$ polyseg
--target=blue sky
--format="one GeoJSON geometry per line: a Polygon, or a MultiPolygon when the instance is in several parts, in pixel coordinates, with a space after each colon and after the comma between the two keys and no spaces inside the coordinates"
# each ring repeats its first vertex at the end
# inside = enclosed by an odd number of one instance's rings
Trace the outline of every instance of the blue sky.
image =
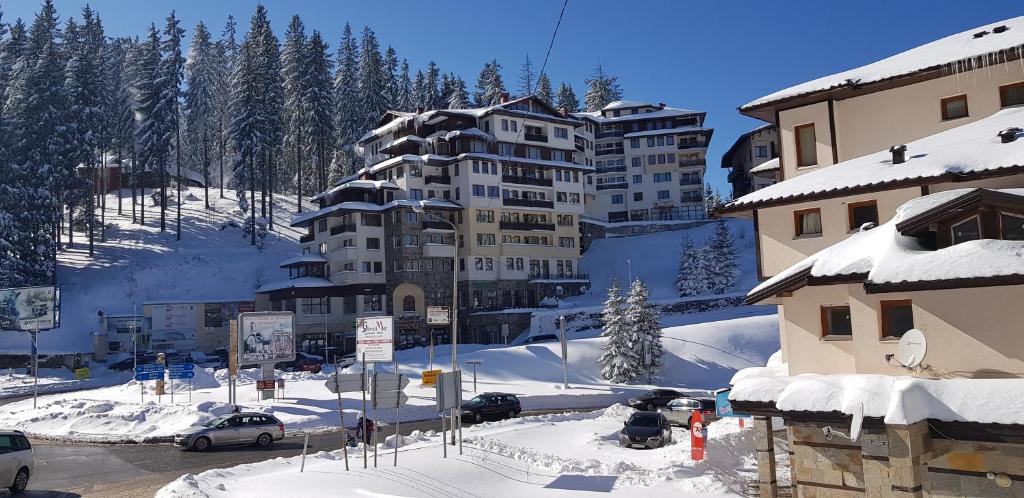
{"type": "MultiPolygon", "coordinates": [[[[707,125],[716,129],[708,155],[708,180],[727,193],[726,171],[719,167],[721,155],[740,134],[759,125],[759,121],[739,115],[735,108],[754,98],[799,82],[870,62],[955,32],[1022,14],[1022,4],[1010,0],[962,1],[876,1],[840,2],[812,1],[758,2],[736,1],[722,2],[570,0],[546,70],[554,82],[569,81],[583,100],[584,82],[598,62],[618,77],[626,99],[649,101],[708,112],[707,125]]],[[[292,13],[301,15],[308,29],[320,30],[334,49],[345,21],[357,28],[371,25],[384,45],[390,44],[416,68],[434,59],[443,71],[460,73],[471,85],[484,61],[496,57],[503,66],[506,85],[514,89],[519,66],[527,52],[538,65],[543,60],[562,0],[473,1],[435,0],[391,0],[367,2],[266,0],[276,34],[281,36],[292,13]]],[[[203,19],[218,34],[228,14],[234,14],[244,32],[256,2],[237,0],[173,1],[129,0],[56,0],[62,19],[78,15],[81,6],[89,2],[100,14],[110,35],[142,34],[150,21],[161,25],[169,10],[176,9],[187,30],[203,19]]],[[[30,0],[0,1],[5,20],[21,17],[30,20],[39,3],[30,0]]]]}

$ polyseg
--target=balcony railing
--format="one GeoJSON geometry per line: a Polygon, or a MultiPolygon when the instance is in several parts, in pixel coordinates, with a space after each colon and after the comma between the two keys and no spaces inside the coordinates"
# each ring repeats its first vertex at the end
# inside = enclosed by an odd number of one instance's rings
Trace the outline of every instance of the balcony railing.
{"type": "Polygon", "coordinates": [[[679,161],[678,165],[681,167],[705,166],[706,166],[706,160],[696,160],[694,161],[679,161]]]}
{"type": "Polygon", "coordinates": [[[502,175],[502,181],[504,182],[518,184],[530,185],[548,187],[552,187],[553,183],[552,179],[513,175],[502,175]]]}
{"type": "Polygon", "coordinates": [[[507,206],[524,207],[533,207],[546,208],[550,209],[554,207],[554,201],[550,200],[529,199],[525,199],[509,197],[505,197],[503,200],[503,205],[507,206]]]}
{"type": "Polygon", "coordinates": [[[528,277],[532,280],[553,280],[576,281],[590,281],[589,274],[565,272],[560,273],[556,272],[531,272],[528,277]]]}
{"type": "Polygon", "coordinates": [[[302,243],[312,242],[315,238],[315,234],[308,234],[304,235],[299,238],[299,242],[302,243]]]}
{"type": "Polygon", "coordinates": [[[548,142],[547,136],[541,134],[525,133],[525,139],[529,141],[542,142],[548,142]]]}
{"type": "Polygon", "coordinates": [[[628,188],[628,184],[624,182],[620,182],[618,183],[607,183],[599,184],[595,187],[598,191],[603,190],[620,189],[624,189],[628,188]]]}
{"type": "Polygon", "coordinates": [[[695,148],[703,148],[707,147],[707,143],[692,142],[679,141],[677,144],[677,149],[680,150],[695,148]]]}
{"type": "Polygon", "coordinates": [[[702,180],[698,177],[699,178],[680,178],[679,183],[680,186],[698,185],[702,185],[702,180]]]}
{"type": "Polygon", "coordinates": [[[552,223],[517,222],[513,221],[500,221],[499,224],[500,229],[505,230],[515,230],[526,231],[537,230],[554,231],[556,226],[552,223]]]}
{"type": "Polygon", "coordinates": [[[426,230],[427,229],[444,230],[452,231],[452,227],[447,223],[439,221],[433,220],[426,220],[422,222],[422,228],[426,230]]]}
{"type": "Polygon", "coordinates": [[[330,228],[330,235],[335,235],[343,233],[356,232],[356,224],[343,224],[330,228]]]}
{"type": "Polygon", "coordinates": [[[451,177],[442,175],[427,175],[425,178],[425,183],[429,185],[430,184],[438,184],[451,185],[451,177]]]}
{"type": "Polygon", "coordinates": [[[599,167],[595,169],[595,173],[600,174],[605,173],[622,172],[626,172],[627,170],[626,166],[599,167]]]}

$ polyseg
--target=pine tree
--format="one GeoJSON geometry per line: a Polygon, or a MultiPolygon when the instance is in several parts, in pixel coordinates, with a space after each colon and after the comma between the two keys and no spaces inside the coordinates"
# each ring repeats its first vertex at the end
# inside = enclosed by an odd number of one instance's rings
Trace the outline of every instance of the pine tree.
{"type": "Polygon", "coordinates": [[[679,264],[676,284],[680,298],[698,295],[704,292],[708,287],[707,276],[704,272],[705,268],[703,259],[705,255],[703,250],[695,246],[689,237],[685,237],[681,243],[679,264]]]}
{"type": "Polygon", "coordinates": [[[432,61],[428,63],[427,70],[425,74],[424,87],[426,105],[423,106],[427,109],[439,109],[443,108],[445,104],[443,96],[440,90],[440,72],[435,62],[432,61]]]}
{"type": "Polygon", "coordinates": [[[217,54],[210,33],[203,22],[199,22],[193,34],[187,63],[185,68],[186,74],[187,89],[184,94],[184,114],[186,135],[191,146],[191,155],[196,158],[204,179],[204,203],[206,209],[210,209],[209,197],[210,171],[214,140],[219,130],[216,113],[216,96],[218,81],[217,54]]]}
{"type": "MultiPolygon", "coordinates": [[[[134,72],[135,78],[132,84],[134,97],[133,106],[136,123],[134,128],[138,162],[140,166],[136,169],[140,173],[148,172],[153,175],[163,163],[158,146],[156,124],[156,108],[160,93],[157,83],[159,77],[160,51],[160,39],[154,24],[150,24],[146,39],[138,45],[134,72]]],[[[145,224],[145,193],[143,190],[140,205],[140,224],[145,224]]]]}
{"type": "Polygon", "coordinates": [[[429,98],[426,86],[426,80],[425,75],[421,70],[417,70],[413,83],[412,100],[415,108],[429,109],[428,105],[429,98]]]}
{"type": "Polygon", "coordinates": [[[719,192],[710,185],[710,183],[706,183],[705,186],[704,193],[705,213],[707,217],[711,217],[716,211],[722,207],[723,203],[719,192]]]}
{"type": "Polygon", "coordinates": [[[395,106],[396,110],[409,112],[415,109],[413,93],[413,84],[409,74],[409,66],[407,61],[403,59],[400,68],[400,73],[398,79],[397,102],[395,106]]]}
{"type": "Polygon", "coordinates": [[[588,87],[585,97],[585,104],[588,111],[596,111],[600,110],[609,104],[622,98],[622,92],[615,76],[605,73],[602,65],[598,64],[592,77],[586,80],[588,87]]]}
{"type": "Polygon", "coordinates": [[[256,164],[260,159],[262,133],[260,93],[262,90],[260,82],[258,58],[258,13],[253,16],[252,25],[238,51],[232,77],[232,120],[228,131],[236,153],[233,158],[233,178],[235,188],[239,190],[249,189],[249,233],[251,237],[251,245],[256,246],[255,219],[255,192],[257,180],[256,164]]]}
{"type": "Polygon", "coordinates": [[[500,103],[503,96],[507,94],[501,75],[501,65],[495,60],[491,60],[485,64],[478,77],[474,94],[475,105],[479,107],[486,107],[496,105],[500,103]]]}
{"type": "MultiPolygon", "coordinates": [[[[303,69],[305,76],[305,93],[303,97],[303,117],[305,121],[305,154],[318,178],[327,178],[331,152],[334,146],[335,131],[332,113],[334,106],[332,86],[331,64],[328,54],[328,47],[318,31],[314,31],[307,45],[303,69]]],[[[303,171],[299,169],[299,181],[303,179],[303,171]]]]}
{"type": "Polygon", "coordinates": [[[708,277],[708,290],[715,294],[723,294],[735,287],[737,280],[737,271],[735,239],[724,221],[718,221],[712,236],[704,250],[705,254],[704,261],[706,273],[708,277]]]}
{"type": "Polygon", "coordinates": [[[542,101],[549,105],[554,105],[554,96],[549,77],[545,73],[541,73],[538,78],[534,94],[542,101]]]}
{"type": "Polygon", "coordinates": [[[374,128],[378,120],[387,110],[387,104],[384,93],[386,86],[383,61],[375,33],[368,27],[364,27],[362,35],[358,75],[359,94],[359,112],[362,118],[359,133],[374,128]]]}
{"type": "Polygon", "coordinates": [[[631,338],[630,342],[635,350],[639,351],[642,370],[650,377],[660,369],[663,364],[663,352],[660,314],[656,306],[650,302],[647,286],[638,278],[633,281],[626,303],[625,317],[630,326],[631,338]]]}
{"type": "Polygon", "coordinates": [[[555,106],[560,109],[565,109],[570,113],[574,113],[579,111],[579,102],[577,97],[571,86],[564,82],[562,82],[559,87],[557,94],[555,106]]]}
{"type": "Polygon", "coordinates": [[[284,159],[281,164],[285,165],[282,177],[293,180],[300,194],[298,198],[299,206],[301,212],[301,182],[303,161],[304,129],[306,124],[304,102],[306,91],[307,76],[305,70],[307,43],[304,25],[298,15],[293,15],[286,31],[284,45],[281,54],[281,77],[283,82],[285,135],[283,147],[284,159]]]}
{"type": "Polygon", "coordinates": [[[229,133],[230,125],[232,118],[232,85],[235,64],[238,53],[238,45],[236,39],[236,22],[233,16],[229,15],[222,31],[221,37],[215,45],[216,77],[215,103],[218,132],[217,138],[218,144],[219,192],[220,197],[224,199],[225,177],[224,162],[231,153],[231,143],[229,133]]]}
{"type": "Polygon", "coordinates": [[[161,183],[161,231],[164,231],[167,202],[167,177],[166,172],[172,149],[175,154],[177,197],[176,240],[181,240],[181,189],[183,180],[181,172],[180,139],[180,113],[179,98],[181,94],[180,86],[183,74],[184,62],[181,51],[181,40],[184,33],[173,9],[166,21],[160,52],[164,54],[159,66],[157,85],[160,93],[156,108],[155,116],[158,145],[160,153],[164,159],[161,165],[161,174],[164,179],[161,183]]]}
{"type": "MultiPolygon", "coordinates": [[[[360,106],[358,81],[359,59],[358,47],[349,24],[346,23],[337,55],[336,72],[334,83],[335,113],[335,125],[338,135],[337,144],[339,148],[351,147],[363,132],[363,117],[360,106]]],[[[327,180],[324,176],[318,179],[320,190],[326,189],[327,180]]]]}
{"type": "Polygon", "coordinates": [[[127,54],[132,45],[129,38],[117,38],[108,41],[103,57],[103,89],[101,93],[103,98],[104,141],[107,148],[116,155],[119,174],[117,194],[117,215],[123,215],[123,197],[125,181],[129,178],[124,153],[129,150],[131,133],[130,122],[124,123],[124,111],[130,107],[130,97],[127,92],[126,77],[129,73],[127,54]]]}
{"type": "Polygon", "coordinates": [[[450,87],[446,99],[447,108],[452,109],[463,109],[469,106],[465,80],[453,73],[450,76],[450,87]]]}
{"type": "Polygon", "coordinates": [[[114,133],[119,156],[123,166],[125,154],[129,159],[129,168],[127,172],[131,190],[132,223],[139,223],[138,188],[138,149],[136,141],[137,125],[135,118],[136,99],[135,88],[139,78],[139,70],[143,54],[142,45],[137,38],[133,39],[124,38],[122,42],[125,48],[125,58],[122,76],[115,100],[115,105],[117,114],[115,118],[114,133]]]}
{"type": "Polygon", "coordinates": [[[532,63],[528,53],[527,53],[520,69],[520,74],[518,82],[519,97],[533,95],[535,90],[534,85],[535,75],[532,63]]]}
{"type": "Polygon", "coordinates": [[[399,61],[397,57],[397,53],[393,47],[388,46],[384,55],[384,70],[387,83],[385,91],[385,98],[388,109],[397,109],[400,99],[399,61]]]}
{"type": "Polygon", "coordinates": [[[613,279],[608,290],[608,296],[602,313],[603,327],[602,336],[604,340],[602,347],[603,352],[598,361],[602,368],[602,377],[614,383],[623,383],[632,380],[640,372],[641,358],[636,350],[630,342],[630,325],[626,316],[625,300],[623,299],[617,279],[613,279]]]}

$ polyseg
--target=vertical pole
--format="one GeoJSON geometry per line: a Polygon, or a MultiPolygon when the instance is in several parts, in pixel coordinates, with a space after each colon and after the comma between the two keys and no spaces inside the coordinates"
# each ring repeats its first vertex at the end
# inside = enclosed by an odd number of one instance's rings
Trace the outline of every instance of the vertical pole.
{"type": "MultiPolygon", "coordinates": [[[[338,368],[339,366],[337,362],[335,364],[335,383],[337,387],[337,399],[339,411],[340,426],[342,434],[342,446],[345,463],[345,468],[347,472],[349,470],[349,466],[347,448],[347,432],[344,425],[344,417],[340,385],[339,380],[338,368]]],[[[365,381],[360,383],[365,387],[365,381]]]]}
{"type": "Polygon", "coordinates": [[[477,393],[477,367],[476,363],[473,363],[473,379],[474,393],[477,393]]]}
{"type": "Polygon", "coordinates": [[[168,377],[169,375],[170,395],[170,401],[172,405],[174,402],[174,391],[173,384],[174,376],[169,373],[168,377]]]}
{"type": "Polygon", "coordinates": [[[368,458],[368,439],[366,436],[366,391],[368,384],[366,365],[365,352],[362,353],[362,368],[363,383],[362,398],[362,421],[357,421],[361,425],[360,430],[362,434],[364,454],[364,469],[366,469],[368,464],[367,462],[368,458]]]}
{"type": "Polygon", "coordinates": [[[447,439],[445,419],[445,411],[442,409],[440,414],[441,416],[442,441],[443,454],[443,458],[447,458],[447,439]]]}
{"type": "MultiPolygon", "coordinates": [[[[307,431],[304,437],[304,441],[301,461],[300,466],[300,473],[304,472],[304,466],[308,445],[309,439],[309,435],[307,431]]],[[[347,465],[347,451],[346,453],[346,467],[347,465]]],[[[347,446],[343,444],[343,449],[347,446]]]]}
{"type": "Polygon", "coordinates": [[[402,437],[400,433],[400,410],[402,389],[401,384],[402,376],[399,372],[399,368],[397,358],[395,360],[395,370],[397,374],[398,382],[398,387],[396,399],[396,413],[395,417],[396,421],[395,426],[395,441],[394,464],[397,468],[397,461],[398,449],[401,444],[402,437]]]}
{"type": "Polygon", "coordinates": [[[33,409],[37,408],[38,388],[38,347],[37,343],[38,337],[38,319],[35,324],[35,328],[32,334],[32,366],[34,378],[33,395],[33,409]]]}
{"type": "MultiPolygon", "coordinates": [[[[374,467],[377,468],[378,458],[378,451],[377,438],[378,432],[376,412],[376,404],[375,398],[372,404],[373,415],[372,419],[374,454],[374,467]]],[[[377,362],[374,362],[373,375],[373,392],[376,392],[376,386],[377,362]]]]}
{"type": "Polygon", "coordinates": [[[461,384],[462,386],[461,377],[461,372],[456,374],[459,388],[457,392],[458,417],[458,422],[459,455],[463,455],[462,440],[462,426],[461,413],[462,395],[461,384]]]}
{"type": "MultiPolygon", "coordinates": [[[[457,243],[458,231],[454,223],[449,222],[453,230],[453,286],[452,290],[453,294],[452,318],[451,357],[452,363],[451,368],[453,373],[457,371],[458,367],[457,361],[458,327],[457,319],[458,315],[458,247],[457,243]]],[[[461,412],[456,420],[456,411],[460,407],[452,409],[452,428],[451,443],[454,447],[455,441],[455,434],[454,425],[457,421],[461,428],[461,412]]],[[[457,387],[457,399],[461,400],[461,377],[458,377],[459,381],[457,387]]]]}
{"type": "Polygon", "coordinates": [[[560,330],[560,337],[562,357],[561,359],[563,374],[563,389],[568,390],[567,373],[567,339],[565,331],[565,316],[559,316],[560,330]]]}
{"type": "Polygon", "coordinates": [[[433,332],[430,333],[429,354],[429,366],[428,370],[433,370],[434,354],[434,336],[433,332]]]}
{"type": "Polygon", "coordinates": [[[191,397],[193,386],[193,381],[190,377],[189,382],[189,393],[188,400],[190,404],[191,402],[191,397]]]}

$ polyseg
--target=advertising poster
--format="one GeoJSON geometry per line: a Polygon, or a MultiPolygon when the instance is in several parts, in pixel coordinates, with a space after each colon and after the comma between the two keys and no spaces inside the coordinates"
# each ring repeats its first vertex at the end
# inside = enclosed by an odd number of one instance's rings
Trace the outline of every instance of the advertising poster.
{"type": "Polygon", "coordinates": [[[54,328],[58,325],[59,316],[58,307],[58,293],[55,287],[50,286],[0,289],[0,330],[20,330],[24,331],[37,330],[46,330],[54,328]]]}
{"type": "Polygon", "coordinates": [[[362,361],[365,353],[365,362],[393,362],[394,342],[394,331],[393,318],[389,316],[376,317],[358,318],[356,325],[356,357],[358,361],[362,361]]]}
{"type": "Polygon", "coordinates": [[[206,303],[204,310],[204,326],[208,328],[222,328],[224,312],[223,314],[224,305],[217,303],[206,303]]]}
{"type": "Polygon", "coordinates": [[[198,304],[152,304],[152,317],[150,343],[153,350],[161,350],[174,349],[180,352],[190,352],[196,349],[197,308],[198,304]]]}
{"type": "Polygon", "coordinates": [[[285,362],[294,360],[296,355],[294,325],[294,315],[290,312],[256,312],[239,314],[238,346],[239,350],[239,363],[243,365],[254,364],[285,362]]]}

